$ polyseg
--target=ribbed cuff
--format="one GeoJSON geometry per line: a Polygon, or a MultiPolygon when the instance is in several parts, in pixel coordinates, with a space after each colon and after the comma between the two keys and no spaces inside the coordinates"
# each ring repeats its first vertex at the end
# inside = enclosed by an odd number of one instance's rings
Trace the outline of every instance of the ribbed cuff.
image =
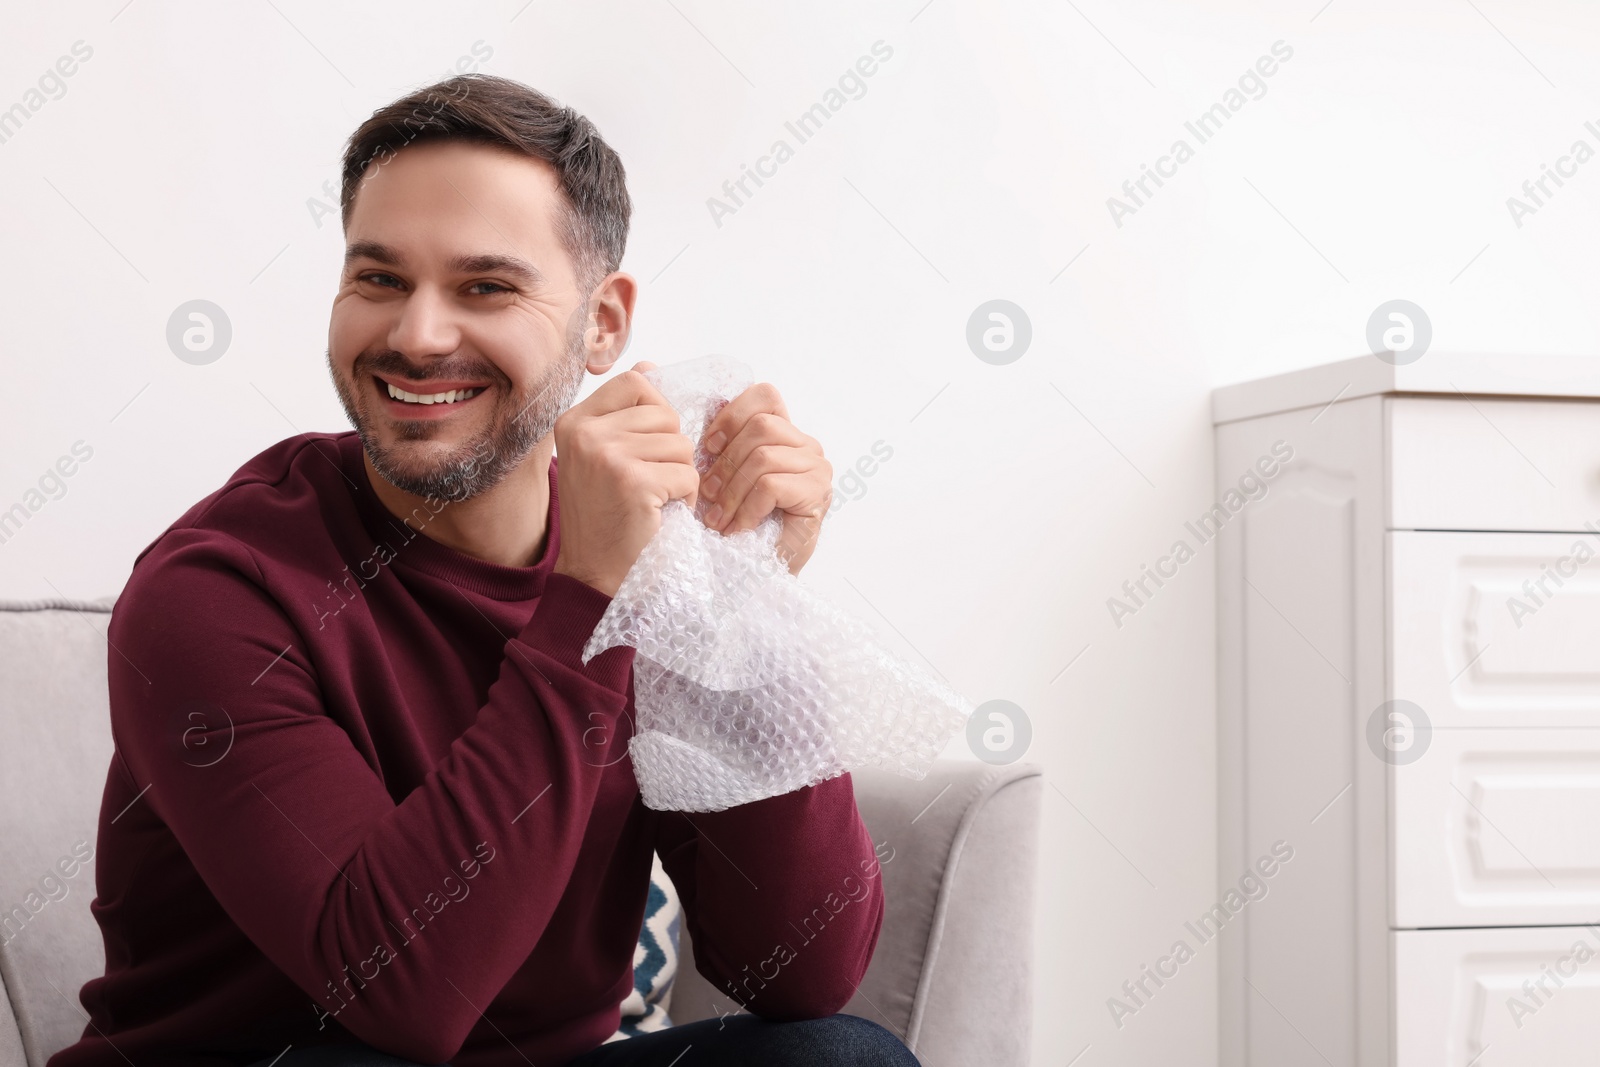
{"type": "Polygon", "coordinates": [[[571,576],[554,572],[547,576],[537,608],[518,639],[574,671],[619,693],[627,694],[634,651],[626,647],[611,648],[595,656],[586,666],[582,661],[583,648],[612,600],[603,593],[571,576]]]}

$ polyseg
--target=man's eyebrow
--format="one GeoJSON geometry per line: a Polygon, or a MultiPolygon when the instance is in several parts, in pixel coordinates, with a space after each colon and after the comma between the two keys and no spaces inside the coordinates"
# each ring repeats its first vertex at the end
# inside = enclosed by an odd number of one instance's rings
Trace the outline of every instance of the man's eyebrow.
{"type": "Polygon", "coordinates": [[[351,264],[358,259],[370,259],[387,266],[403,267],[403,259],[398,252],[379,242],[371,240],[358,240],[347,246],[344,261],[345,269],[348,270],[351,264]]]}
{"type": "MultiPolygon", "coordinates": [[[[482,253],[456,256],[447,265],[453,272],[469,274],[498,273],[513,277],[532,287],[543,287],[547,280],[538,268],[519,257],[496,253],[482,253]]],[[[348,245],[345,256],[346,270],[354,260],[366,258],[390,267],[401,268],[405,266],[404,259],[395,249],[374,240],[358,240],[348,245]]]]}
{"type": "Polygon", "coordinates": [[[449,266],[453,271],[468,274],[498,273],[514,277],[530,287],[544,287],[546,278],[534,265],[516,256],[494,253],[458,256],[450,261],[449,266]]]}

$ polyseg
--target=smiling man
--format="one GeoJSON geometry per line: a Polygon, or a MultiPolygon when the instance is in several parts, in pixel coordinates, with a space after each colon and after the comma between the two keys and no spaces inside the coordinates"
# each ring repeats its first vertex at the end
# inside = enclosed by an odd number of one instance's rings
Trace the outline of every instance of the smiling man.
{"type": "Polygon", "coordinates": [[[631,209],[620,161],[585,118],[514,81],[475,75],[445,81],[381,109],[353,134],[343,161],[346,258],[330,321],[328,369],[355,432],[300,435],[267,448],[142,552],[111,620],[110,691],[115,751],[103,797],[93,911],[105,937],[106,973],[83,986],[84,1037],[49,1064],[516,1065],[916,1064],[882,1027],[841,1014],[869,962],[884,913],[876,859],[847,775],[779,797],[695,817],[644,808],[626,754],[632,726],[631,649],[613,648],[583,665],[580,650],[671,499],[713,501],[707,523],[729,533],[779,511],[790,569],[805,565],[828,503],[831,470],[816,442],[794,427],[774,389],[757,385],[724,408],[707,431],[717,462],[702,479],[674,413],[637,370],[622,371],[574,407],[582,374],[612,372],[629,336],[638,286],[620,270],[631,209]],[[655,851],[681,894],[701,973],[751,1012],[615,1042],[655,851]],[[831,916],[819,936],[800,941],[793,926],[824,906],[831,916]]]}

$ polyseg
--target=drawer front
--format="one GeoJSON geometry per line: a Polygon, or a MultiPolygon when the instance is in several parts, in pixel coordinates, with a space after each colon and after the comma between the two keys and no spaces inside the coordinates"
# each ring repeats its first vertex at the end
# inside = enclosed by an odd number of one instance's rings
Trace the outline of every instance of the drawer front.
{"type": "Polygon", "coordinates": [[[1389,533],[1390,697],[1418,705],[1434,727],[1600,727],[1600,536],[1589,534],[1458,533],[1398,531],[1389,533]]]}
{"type": "Polygon", "coordinates": [[[1392,933],[1395,974],[1396,1067],[1557,1067],[1595,1062],[1600,1038],[1600,934],[1587,927],[1548,927],[1526,929],[1403,931],[1392,933]]]}
{"type": "Polygon", "coordinates": [[[1392,925],[1399,928],[1584,924],[1600,922],[1600,729],[1518,730],[1438,729],[1419,759],[1390,767],[1393,892],[1392,925]]]}
{"type": "Polygon", "coordinates": [[[1389,527],[1397,529],[1540,531],[1579,531],[1600,523],[1600,402],[1474,398],[1395,397],[1388,402],[1390,466],[1389,527]]]}

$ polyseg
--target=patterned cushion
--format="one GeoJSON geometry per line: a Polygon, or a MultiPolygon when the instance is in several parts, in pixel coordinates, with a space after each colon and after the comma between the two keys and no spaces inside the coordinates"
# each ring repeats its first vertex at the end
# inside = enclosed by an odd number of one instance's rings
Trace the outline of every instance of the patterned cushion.
{"type": "Polygon", "coordinates": [[[673,1025],[668,1015],[672,986],[678,967],[678,945],[681,923],[681,908],[676,891],[662,868],[659,856],[654,856],[644,919],[634,957],[634,989],[622,1003],[619,1029],[607,1042],[665,1029],[673,1025]]]}

